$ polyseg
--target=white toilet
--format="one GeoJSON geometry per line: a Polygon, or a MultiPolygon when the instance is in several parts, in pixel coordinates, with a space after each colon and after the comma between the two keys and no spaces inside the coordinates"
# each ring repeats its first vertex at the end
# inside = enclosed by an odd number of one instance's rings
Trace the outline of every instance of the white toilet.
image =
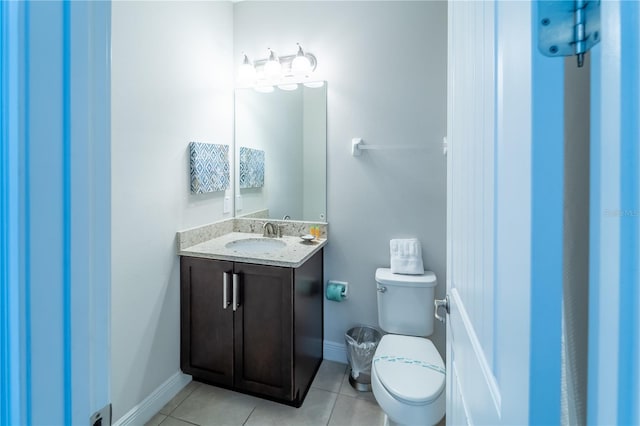
{"type": "Polygon", "coordinates": [[[422,275],[404,275],[392,274],[389,268],[378,268],[375,277],[377,283],[378,319],[380,327],[389,333],[382,338],[377,348],[372,362],[371,377],[372,387],[375,398],[387,417],[386,423],[390,425],[433,425],[439,422],[445,414],[445,367],[442,359],[432,342],[424,337],[432,335],[434,324],[434,291],[437,283],[434,272],[427,271],[422,275]]]}

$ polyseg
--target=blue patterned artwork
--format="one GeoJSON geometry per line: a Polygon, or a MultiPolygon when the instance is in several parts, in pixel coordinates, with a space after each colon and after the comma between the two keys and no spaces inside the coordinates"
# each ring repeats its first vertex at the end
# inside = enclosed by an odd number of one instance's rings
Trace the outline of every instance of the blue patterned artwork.
{"type": "Polygon", "coordinates": [[[239,157],[240,157],[239,163],[240,167],[239,176],[240,174],[240,189],[264,187],[264,175],[265,151],[243,147],[240,147],[239,157]]]}
{"type": "Polygon", "coordinates": [[[230,180],[229,149],[228,145],[191,142],[189,146],[190,148],[190,170],[191,192],[198,194],[226,190],[229,186],[230,180]]]}

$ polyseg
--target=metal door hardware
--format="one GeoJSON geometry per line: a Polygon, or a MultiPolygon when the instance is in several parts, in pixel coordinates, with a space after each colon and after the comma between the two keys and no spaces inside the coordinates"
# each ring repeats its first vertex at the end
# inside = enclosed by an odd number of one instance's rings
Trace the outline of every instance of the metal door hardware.
{"type": "Polygon", "coordinates": [[[443,299],[436,299],[434,302],[435,310],[434,314],[436,319],[437,319],[442,322],[445,322],[446,317],[438,315],[438,309],[442,307],[445,309],[446,314],[449,314],[450,312],[449,296],[448,295],[443,299]]]}
{"type": "Polygon", "coordinates": [[[584,62],[584,54],[600,41],[600,0],[558,0],[554,1],[544,0],[538,2],[538,48],[543,55],[552,57],[577,55],[578,67],[582,67],[584,62]]]}

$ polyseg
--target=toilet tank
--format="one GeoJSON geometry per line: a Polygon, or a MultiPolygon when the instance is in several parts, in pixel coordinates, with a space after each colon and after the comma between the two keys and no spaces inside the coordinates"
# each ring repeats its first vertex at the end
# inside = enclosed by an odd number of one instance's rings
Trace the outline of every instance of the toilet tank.
{"type": "Polygon", "coordinates": [[[429,270],[421,275],[409,275],[393,274],[389,268],[377,268],[375,276],[377,287],[378,315],[379,326],[388,333],[418,336],[428,336],[433,333],[434,319],[434,293],[437,282],[435,274],[429,270]]]}

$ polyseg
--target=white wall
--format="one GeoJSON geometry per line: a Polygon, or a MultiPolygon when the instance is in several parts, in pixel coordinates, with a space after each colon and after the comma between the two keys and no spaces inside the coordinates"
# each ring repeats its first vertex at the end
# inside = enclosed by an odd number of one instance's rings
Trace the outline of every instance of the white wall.
{"type": "Polygon", "coordinates": [[[113,406],[113,419],[117,420],[179,370],[179,271],[175,240],[175,231],[223,218],[223,193],[191,196],[189,188],[188,141],[198,141],[231,144],[233,135],[232,24],[232,4],[225,2],[180,2],[113,2],[112,29],[112,221],[111,395],[113,406]]]}
{"type": "MultiPolygon", "coordinates": [[[[422,241],[425,267],[435,272],[439,281],[436,295],[441,298],[445,292],[446,163],[440,146],[446,127],[446,2],[336,2],[241,2],[234,6],[234,58],[240,58],[243,51],[253,59],[264,58],[268,46],[282,55],[295,53],[296,41],[318,58],[317,79],[328,80],[328,213],[330,240],[325,252],[325,278],[350,282],[350,299],[344,303],[327,302],[325,306],[325,339],[342,344],[344,331],[356,323],[378,324],[374,275],[376,267],[389,266],[389,238],[416,237],[422,241]],[[425,146],[425,151],[374,151],[357,158],[350,155],[350,139],[361,136],[369,144],[413,144],[425,146]]],[[[444,356],[444,327],[436,324],[435,344],[444,356]]]]}

